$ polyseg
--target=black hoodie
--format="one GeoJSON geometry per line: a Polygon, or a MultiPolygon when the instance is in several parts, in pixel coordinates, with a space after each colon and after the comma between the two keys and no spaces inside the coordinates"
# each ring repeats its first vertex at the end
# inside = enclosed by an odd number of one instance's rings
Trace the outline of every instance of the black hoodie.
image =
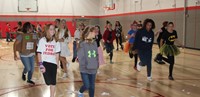
{"type": "Polygon", "coordinates": [[[136,33],[135,42],[135,48],[138,50],[150,50],[151,52],[152,48],[154,39],[154,32],[151,30],[149,33],[146,29],[142,29],[140,30],[136,33]]]}

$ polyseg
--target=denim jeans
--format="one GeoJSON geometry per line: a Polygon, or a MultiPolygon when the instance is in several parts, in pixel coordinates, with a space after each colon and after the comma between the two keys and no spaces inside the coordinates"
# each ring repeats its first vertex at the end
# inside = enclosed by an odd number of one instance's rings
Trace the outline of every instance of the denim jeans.
{"type": "Polygon", "coordinates": [[[96,74],[93,74],[81,73],[81,77],[83,82],[83,85],[80,89],[80,93],[82,93],[86,90],[89,90],[89,97],[94,97],[95,88],[95,84],[96,74]]]}
{"type": "Polygon", "coordinates": [[[30,57],[21,57],[21,60],[24,66],[23,74],[24,73],[25,75],[28,71],[28,80],[30,81],[32,78],[33,73],[34,69],[34,58],[36,57],[32,56],[30,57]]]}
{"type": "Polygon", "coordinates": [[[77,44],[75,40],[73,43],[73,58],[76,58],[77,56],[77,44]]]}

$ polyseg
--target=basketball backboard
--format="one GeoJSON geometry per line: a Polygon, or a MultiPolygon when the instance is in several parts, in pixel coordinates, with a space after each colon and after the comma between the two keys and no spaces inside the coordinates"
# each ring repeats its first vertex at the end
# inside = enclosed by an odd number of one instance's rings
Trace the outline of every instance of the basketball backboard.
{"type": "Polygon", "coordinates": [[[18,12],[38,12],[38,0],[18,0],[18,12]]]}

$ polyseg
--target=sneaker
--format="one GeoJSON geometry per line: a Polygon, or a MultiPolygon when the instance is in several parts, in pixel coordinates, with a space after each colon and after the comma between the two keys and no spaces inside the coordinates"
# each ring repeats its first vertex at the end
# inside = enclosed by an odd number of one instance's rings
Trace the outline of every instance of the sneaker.
{"type": "Polygon", "coordinates": [[[159,64],[164,64],[166,63],[161,60],[155,59],[154,60],[155,62],[159,64]]]}
{"type": "Polygon", "coordinates": [[[76,60],[76,58],[73,58],[72,60],[73,64],[76,60]]]}
{"type": "Polygon", "coordinates": [[[165,62],[163,62],[162,60],[157,63],[159,64],[165,64],[165,62]]]}
{"type": "Polygon", "coordinates": [[[110,64],[113,64],[115,62],[110,61],[110,64]]]}
{"type": "Polygon", "coordinates": [[[33,81],[29,80],[26,82],[32,85],[36,85],[35,84],[33,81]]]}
{"type": "Polygon", "coordinates": [[[148,82],[149,81],[152,81],[152,77],[147,77],[148,82]]]}
{"type": "Polygon", "coordinates": [[[137,67],[136,67],[138,71],[141,71],[142,66],[139,64],[142,62],[138,62],[137,65],[137,67]]]}
{"type": "Polygon", "coordinates": [[[157,62],[157,58],[154,58],[154,62],[157,62]]]}
{"type": "Polygon", "coordinates": [[[123,46],[121,46],[122,51],[123,50],[123,46]]]}
{"type": "Polygon", "coordinates": [[[69,75],[66,73],[64,73],[62,77],[63,78],[65,78],[69,75]]]}
{"type": "Polygon", "coordinates": [[[84,94],[79,92],[78,95],[78,97],[84,97],[84,94]]]}
{"type": "Polygon", "coordinates": [[[129,57],[132,59],[134,55],[133,55],[132,51],[129,51],[129,57]]]}
{"type": "Polygon", "coordinates": [[[138,67],[134,67],[135,70],[138,71],[137,68],[138,67]]]}
{"type": "Polygon", "coordinates": [[[169,76],[168,78],[169,80],[173,80],[175,79],[171,76],[169,76]]]}
{"type": "Polygon", "coordinates": [[[26,74],[22,73],[22,80],[25,81],[26,79],[26,74]]]}

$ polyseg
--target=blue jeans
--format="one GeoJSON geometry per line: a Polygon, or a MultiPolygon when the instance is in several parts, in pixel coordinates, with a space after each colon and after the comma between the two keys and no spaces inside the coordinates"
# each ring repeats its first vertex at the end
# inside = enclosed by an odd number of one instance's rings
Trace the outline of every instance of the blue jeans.
{"type": "Polygon", "coordinates": [[[150,50],[138,50],[138,54],[141,62],[142,67],[143,66],[147,65],[147,76],[150,77],[151,77],[152,61],[151,63],[152,57],[152,51],[150,50]]]}
{"type": "Polygon", "coordinates": [[[73,43],[73,58],[77,58],[77,44],[75,40],[73,43]]]}
{"type": "Polygon", "coordinates": [[[89,97],[94,97],[95,88],[95,84],[96,74],[93,74],[81,73],[81,77],[83,82],[83,85],[80,89],[80,93],[82,93],[86,90],[89,90],[89,97]]]}
{"type": "Polygon", "coordinates": [[[11,36],[9,32],[6,32],[6,41],[8,42],[12,41],[11,37],[9,36],[11,36]]]}
{"type": "Polygon", "coordinates": [[[28,80],[30,81],[32,78],[33,73],[34,69],[34,58],[36,57],[33,56],[31,57],[21,57],[21,60],[24,66],[23,74],[24,73],[25,75],[28,71],[28,80]]]}

